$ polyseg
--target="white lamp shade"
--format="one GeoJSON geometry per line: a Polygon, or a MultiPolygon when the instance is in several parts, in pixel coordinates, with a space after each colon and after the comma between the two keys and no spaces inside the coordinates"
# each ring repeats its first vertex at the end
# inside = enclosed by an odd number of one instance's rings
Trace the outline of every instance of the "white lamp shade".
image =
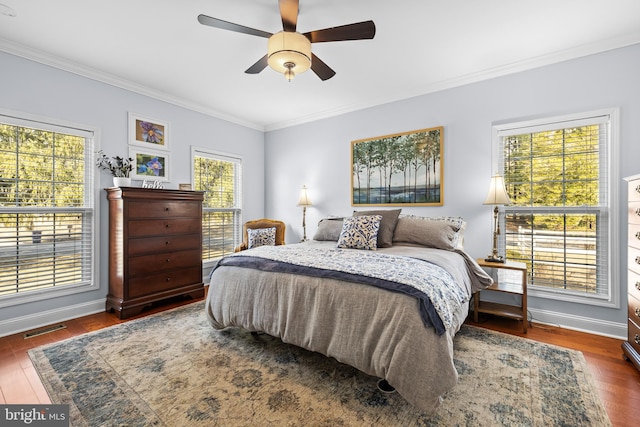
{"type": "Polygon", "coordinates": [[[282,31],[271,36],[268,42],[268,63],[271,68],[281,73],[285,73],[288,69],[285,64],[291,63],[296,64],[292,69],[295,74],[299,74],[308,70],[311,65],[311,43],[305,36],[299,33],[282,31]]]}
{"type": "Polygon", "coordinates": [[[312,204],[308,196],[307,187],[303,186],[300,192],[299,200],[297,206],[312,206],[312,204]]]}
{"type": "Polygon", "coordinates": [[[487,198],[483,204],[488,205],[506,205],[512,203],[506,191],[503,177],[499,175],[494,175],[491,179],[489,191],[487,198]]]}

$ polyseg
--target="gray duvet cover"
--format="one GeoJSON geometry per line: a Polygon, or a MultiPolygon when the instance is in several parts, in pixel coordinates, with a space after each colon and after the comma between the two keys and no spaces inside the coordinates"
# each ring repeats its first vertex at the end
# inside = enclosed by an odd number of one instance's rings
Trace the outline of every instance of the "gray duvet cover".
{"type": "MultiPolygon", "coordinates": [[[[422,410],[432,411],[439,405],[441,396],[456,385],[457,373],[453,363],[453,338],[468,314],[468,300],[453,314],[454,324],[441,335],[425,325],[420,315],[416,298],[411,296],[371,286],[329,278],[314,277],[233,266],[221,265],[212,272],[206,305],[206,312],[213,327],[217,329],[237,327],[252,331],[261,331],[290,343],[325,355],[352,366],[370,375],[385,379],[410,403],[422,410]]],[[[378,250],[384,253],[427,259],[449,271],[470,299],[472,292],[490,285],[492,281],[469,256],[459,251],[448,251],[407,246],[396,246],[378,250]]],[[[312,242],[303,244],[335,247],[335,242],[312,242]]]]}

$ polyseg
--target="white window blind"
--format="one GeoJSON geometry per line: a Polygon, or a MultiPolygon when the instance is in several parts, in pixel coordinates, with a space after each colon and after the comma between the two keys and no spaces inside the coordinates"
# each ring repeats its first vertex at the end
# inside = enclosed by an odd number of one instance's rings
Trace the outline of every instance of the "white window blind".
{"type": "Polygon", "coordinates": [[[503,127],[496,132],[500,165],[505,181],[506,188],[512,203],[502,209],[503,232],[500,243],[501,250],[509,260],[525,262],[528,267],[528,279],[530,288],[553,295],[563,294],[592,299],[610,300],[612,295],[610,263],[610,231],[611,224],[610,177],[608,153],[611,142],[611,118],[609,114],[575,116],[570,119],[538,121],[503,127]]]}
{"type": "Polygon", "coordinates": [[[241,199],[241,192],[242,162],[240,158],[213,153],[198,149],[192,149],[193,173],[194,190],[204,191],[203,214],[203,261],[210,261],[233,252],[235,248],[241,241],[241,199]]]}
{"type": "Polygon", "coordinates": [[[92,155],[93,151],[93,136],[91,132],[67,127],[0,115],[0,301],[20,295],[37,292],[47,292],[65,287],[91,285],[93,274],[93,254],[94,212],[92,155]]]}

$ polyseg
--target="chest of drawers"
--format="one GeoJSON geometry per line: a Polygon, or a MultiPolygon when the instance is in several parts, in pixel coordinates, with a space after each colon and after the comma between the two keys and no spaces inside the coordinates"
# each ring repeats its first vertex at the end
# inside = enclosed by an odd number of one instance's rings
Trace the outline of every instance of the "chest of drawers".
{"type": "Polygon", "coordinates": [[[205,296],[202,278],[202,192],[126,187],[106,189],[109,206],[109,291],[106,303],[106,310],[116,312],[121,319],[136,315],[145,307],[156,301],[179,295],[186,295],[198,298],[205,296]]]}
{"type": "Polygon", "coordinates": [[[636,367],[640,370],[640,175],[636,175],[625,179],[628,181],[628,204],[627,208],[628,226],[628,235],[627,240],[628,244],[627,277],[628,299],[628,339],[622,346],[625,357],[633,362],[636,367]]]}

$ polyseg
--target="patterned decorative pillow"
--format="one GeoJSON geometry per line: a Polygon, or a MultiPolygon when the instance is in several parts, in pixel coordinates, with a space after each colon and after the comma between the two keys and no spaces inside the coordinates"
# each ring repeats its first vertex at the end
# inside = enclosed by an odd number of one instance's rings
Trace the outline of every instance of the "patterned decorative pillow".
{"type": "Polygon", "coordinates": [[[248,249],[261,246],[275,246],[276,227],[270,227],[272,228],[251,229],[247,229],[248,239],[248,249]]]}
{"type": "Polygon", "coordinates": [[[348,217],[344,218],[343,227],[336,247],[341,248],[371,250],[377,250],[377,236],[380,228],[380,224],[382,219],[382,215],[371,215],[367,216],[362,216],[348,217]]]}
{"type": "Polygon", "coordinates": [[[395,209],[393,210],[381,210],[359,211],[354,211],[352,216],[382,215],[382,219],[377,240],[377,247],[380,248],[391,247],[392,245],[393,236],[401,210],[402,209],[395,209]]]}

